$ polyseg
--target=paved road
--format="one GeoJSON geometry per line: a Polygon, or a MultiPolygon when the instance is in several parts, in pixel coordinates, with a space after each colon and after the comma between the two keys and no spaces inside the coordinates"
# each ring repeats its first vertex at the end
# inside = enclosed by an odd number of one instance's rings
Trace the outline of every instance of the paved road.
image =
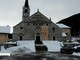
{"type": "Polygon", "coordinates": [[[69,55],[57,53],[33,53],[31,54],[19,55],[13,56],[7,57],[9,56],[2,56],[1,55],[0,60],[80,60],[80,57],[79,56],[69,55]]]}

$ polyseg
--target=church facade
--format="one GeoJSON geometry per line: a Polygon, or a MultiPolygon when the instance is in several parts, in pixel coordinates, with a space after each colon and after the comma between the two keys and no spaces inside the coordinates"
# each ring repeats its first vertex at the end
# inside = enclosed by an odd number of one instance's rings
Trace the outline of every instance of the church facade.
{"type": "Polygon", "coordinates": [[[28,0],[26,0],[24,5],[23,8],[23,12],[22,21],[20,23],[13,27],[13,40],[39,40],[37,39],[44,40],[60,40],[61,42],[62,38],[62,32],[61,28],[51,21],[51,19],[49,19],[45,16],[38,10],[37,12],[30,16],[30,8],[28,2],[28,0]]]}

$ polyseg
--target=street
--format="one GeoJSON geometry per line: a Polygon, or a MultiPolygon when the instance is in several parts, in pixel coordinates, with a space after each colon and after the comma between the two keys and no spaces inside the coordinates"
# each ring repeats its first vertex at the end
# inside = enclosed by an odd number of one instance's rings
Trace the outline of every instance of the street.
{"type": "Polygon", "coordinates": [[[11,57],[8,56],[0,56],[0,60],[80,60],[80,57],[79,56],[69,55],[58,53],[33,53],[31,54],[26,54],[22,56],[22,55],[9,56],[11,57]]]}

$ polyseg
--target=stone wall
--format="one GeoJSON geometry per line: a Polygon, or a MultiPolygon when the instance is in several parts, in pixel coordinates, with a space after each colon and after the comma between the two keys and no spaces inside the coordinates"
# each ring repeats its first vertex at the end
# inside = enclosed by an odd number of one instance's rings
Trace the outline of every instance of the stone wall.
{"type": "MultiPolygon", "coordinates": [[[[37,34],[41,34],[39,35],[40,36],[41,40],[53,40],[53,37],[55,37],[55,40],[61,40],[62,39],[61,33],[62,33],[61,29],[57,26],[55,24],[52,23],[43,23],[43,25],[35,25],[34,27],[33,23],[25,23],[23,22],[17,25],[14,27],[14,30],[13,30],[13,40],[20,40],[20,36],[22,36],[22,40],[36,40],[36,36],[37,36],[37,34]],[[45,31],[47,34],[44,34],[45,36],[42,35],[42,32],[44,32],[44,30],[41,30],[43,27],[46,27],[46,31],[45,31]],[[46,24],[48,24],[47,26],[46,24]],[[21,27],[23,28],[21,29],[21,27]],[[55,28],[53,29],[53,28],[55,28]],[[42,37],[42,36],[44,36],[42,37]]],[[[45,29],[45,28],[44,28],[45,29]]]]}

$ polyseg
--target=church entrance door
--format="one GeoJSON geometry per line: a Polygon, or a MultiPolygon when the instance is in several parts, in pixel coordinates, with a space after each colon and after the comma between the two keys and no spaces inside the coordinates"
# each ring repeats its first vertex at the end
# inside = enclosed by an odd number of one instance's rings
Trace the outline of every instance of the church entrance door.
{"type": "Polygon", "coordinates": [[[22,40],[22,36],[20,36],[20,40],[22,40]]]}
{"type": "Polygon", "coordinates": [[[36,36],[36,41],[40,41],[40,36],[36,36]]]}

